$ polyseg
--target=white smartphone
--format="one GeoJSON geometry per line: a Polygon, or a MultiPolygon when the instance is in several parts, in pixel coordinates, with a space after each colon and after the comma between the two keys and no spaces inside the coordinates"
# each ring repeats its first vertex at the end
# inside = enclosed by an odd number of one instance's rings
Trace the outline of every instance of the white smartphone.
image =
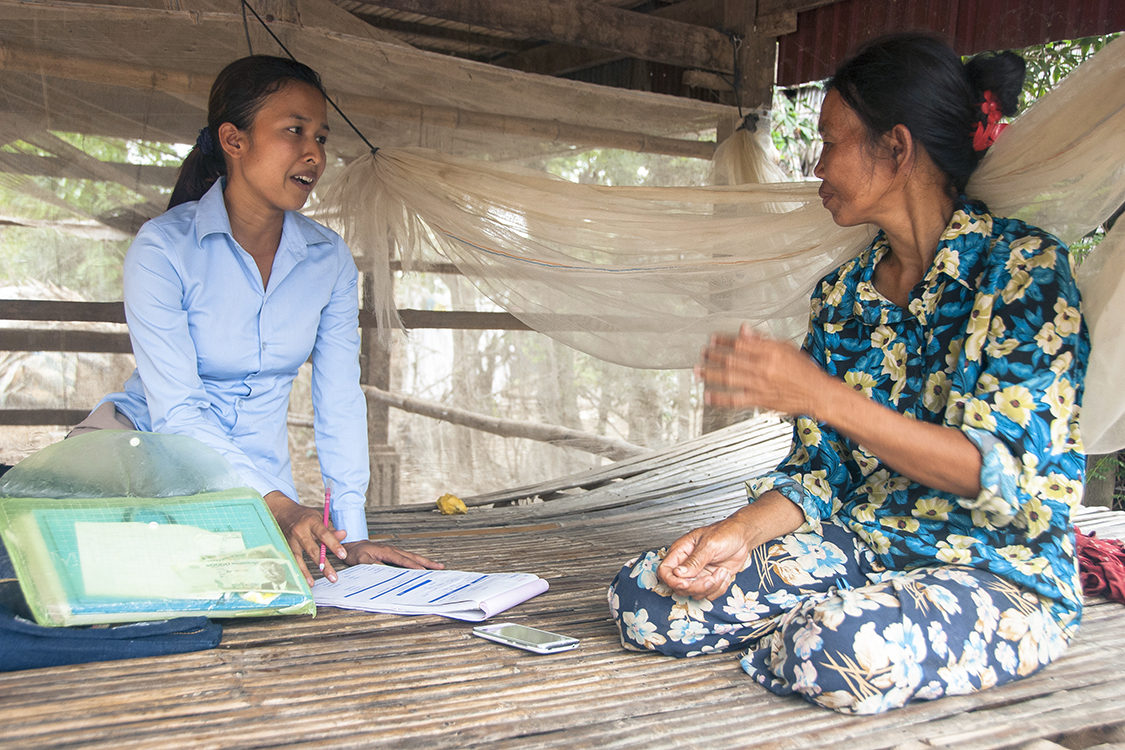
{"type": "Polygon", "coordinates": [[[515,623],[498,623],[474,627],[472,633],[477,636],[511,646],[540,654],[549,654],[576,648],[579,643],[578,639],[515,623]]]}

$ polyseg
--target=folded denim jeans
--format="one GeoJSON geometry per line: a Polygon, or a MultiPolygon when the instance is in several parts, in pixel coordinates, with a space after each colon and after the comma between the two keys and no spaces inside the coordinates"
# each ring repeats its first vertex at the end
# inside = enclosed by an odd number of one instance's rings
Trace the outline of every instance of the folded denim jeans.
{"type": "Polygon", "coordinates": [[[11,671],[41,667],[189,652],[217,647],[221,639],[222,626],[203,617],[187,617],[158,621],[131,623],[108,626],[52,627],[41,626],[17,613],[28,614],[4,546],[0,542],[0,671],[11,671]]]}
{"type": "Polygon", "coordinates": [[[0,604],[0,672],[42,667],[189,652],[217,647],[221,639],[222,627],[204,617],[187,617],[158,621],[131,623],[108,626],[46,627],[38,625],[15,614],[7,607],[0,604]]]}

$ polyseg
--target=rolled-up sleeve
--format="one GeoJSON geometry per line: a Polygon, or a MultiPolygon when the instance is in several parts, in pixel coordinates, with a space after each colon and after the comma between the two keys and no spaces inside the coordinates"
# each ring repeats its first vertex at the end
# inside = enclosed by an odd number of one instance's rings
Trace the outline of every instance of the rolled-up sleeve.
{"type": "Polygon", "coordinates": [[[997,528],[1013,524],[1027,528],[1032,539],[1044,530],[1053,516],[1064,520],[1081,499],[1085,462],[1078,430],[1078,411],[1089,348],[1088,336],[1080,314],[1079,297],[1063,248],[1042,237],[1030,237],[1013,250],[1014,261],[994,292],[977,296],[963,354],[966,373],[980,372],[971,391],[951,398],[951,423],[960,422],[960,429],[982,454],[981,493],[958,501],[982,521],[997,528]]]}
{"type": "Polygon", "coordinates": [[[360,386],[358,308],[358,276],[356,267],[346,246],[339,241],[339,269],[329,302],[322,312],[312,356],[312,392],[317,450],[325,483],[332,491],[332,519],[335,527],[347,531],[347,542],[368,539],[368,530],[364,506],[369,470],[366,401],[360,386]]]}

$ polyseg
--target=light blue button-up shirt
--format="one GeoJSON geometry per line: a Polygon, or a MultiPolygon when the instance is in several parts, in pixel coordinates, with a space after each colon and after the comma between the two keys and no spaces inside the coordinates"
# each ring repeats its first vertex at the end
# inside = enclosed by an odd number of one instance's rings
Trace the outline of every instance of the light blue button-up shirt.
{"type": "Polygon", "coordinates": [[[359,351],[357,269],[346,244],[336,233],[295,212],[287,212],[267,288],[252,257],[233,238],[219,180],[198,202],[183,203],[142,226],[123,263],[125,311],[137,367],[121,392],[106,397],[141,430],[190,435],[224,454],[250,487],[264,495],[276,489],[296,500],[289,455],[286,417],[292,383],[302,363],[311,357],[315,437],[323,478],[332,491],[332,521],[352,541],[369,538],[363,504],[369,479],[365,400],[359,384],[359,351]]]}

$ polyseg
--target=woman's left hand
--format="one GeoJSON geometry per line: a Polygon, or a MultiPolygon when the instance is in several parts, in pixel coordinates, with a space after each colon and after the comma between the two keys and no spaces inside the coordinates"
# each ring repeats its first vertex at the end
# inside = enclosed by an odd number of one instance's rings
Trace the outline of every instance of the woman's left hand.
{"type": "Polygon", "coordinates": [[[817,399],[839,381],[828,375],[802,351],[791,343],[763,336],[744,323],[736,336],[715,334],[703,352],[701,362],[694,370],[705,386],[704,401],[711,406],[734,409],[761,408],[792,415],[815,416],[817,399]]]}
{"type": "Polygon", "coordinates": [[[445,565],[433,561],[421,555],[407,551],[401,550],[393,546],[380,544],[371,540],[362,540],[343,544],[347,551],[347,560],[349,564],[382,564],[415,569],[443,569],[445,565]]]}

